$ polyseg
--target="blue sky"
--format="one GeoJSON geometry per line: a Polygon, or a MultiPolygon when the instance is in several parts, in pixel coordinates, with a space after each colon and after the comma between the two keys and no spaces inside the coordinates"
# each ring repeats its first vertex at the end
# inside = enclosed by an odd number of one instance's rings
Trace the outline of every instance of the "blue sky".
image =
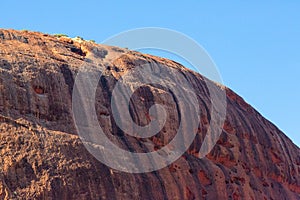
{"type": "Polygon", "coordinates": [[[186,1],[146,1],[61,1],[55,0],[43,2],[39,1],[17,1],[13,0],[1,2],[0,28],[8,28],[33,30],[50,33],[64,33],[70,36],[80,36],[86,39],[93,39],[100,42],[113,35],[129,29],[144,27],[162,27],[176,30],[193,38],[207,50],[217,65],[222,76],[224,83],[238,93],[268,119],[274,123],[290,137],[300,147],[300,123],[298,114],[300,113],[300,95],[298,82],[300,73],[300,3],[296,1],[281,3],[279,1],[242,3],[186,1]]]}

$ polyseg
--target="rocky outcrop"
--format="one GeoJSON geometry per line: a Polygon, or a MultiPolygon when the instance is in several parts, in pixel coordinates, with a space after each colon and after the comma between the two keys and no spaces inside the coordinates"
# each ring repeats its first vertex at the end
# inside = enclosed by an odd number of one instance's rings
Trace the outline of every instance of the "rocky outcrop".
{"type": "Polygon", "coordinates": [[[227,114],[222,133],[217,143],[209,154],[200,160],[198,154],[210,120],[210,105],[209,94],[205,85],[204,77],[185,68],[176,62],[115,47],[110,47],[76,39],[57,37],[46,34],[24,31],[0,30],[0,176],[0,199],[300,199],[300,149],[275,126],[263,117],[240,97],[228,88],[222,88],[227,94],[227,114]],[[104,73],[98,84],[95,107],[98,119],[104,131],[109,138],[125,150],[135,150],[143,152],[149,149],[143,144],[151,141],[154,145],[154,150],[166,145],[174,135],[178,126],[178,113],[175,102],[167,96],[167,89],[154,85],[145,85],[134,93],[133,101],[138,102],[135,106],[131,106],[130,112],[135,122],[145,126],[152,119],[147,110],[155,102],[166,105],[171,116],[162,130],[170,134],[166,135],[161,133],[150,138],[140,139],[125,135],[117,126],[112,116],[110,96],[118,79],[132,69],[142,64],[160,63],[176,70],[190,81],[196,90],[201,112],[201,122],[194,141],[188,150],[178,160],[167,167],[150,173],[134,174],[117,171],[108,167],[97,160],[86,150],[78,136],[72,115],[72,94],[75,78],[80,66],[90,62],[87,57],[91,52],[103,60],[104,73]],[[109,57],[119,52],[124,54],[116,60],[109,57]]]}

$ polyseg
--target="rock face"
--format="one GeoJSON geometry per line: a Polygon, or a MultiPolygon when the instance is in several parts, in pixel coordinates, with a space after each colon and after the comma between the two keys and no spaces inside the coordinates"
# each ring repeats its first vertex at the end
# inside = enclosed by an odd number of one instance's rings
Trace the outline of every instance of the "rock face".
{"type": "Polygon", "coordinates": [[[240,97],[225,86],[227,101],[227,114],[222,133],[217,143],[209,154],[202,159],[198,159],[198,153],[210,119],[210,103],[209,96],[203,77],[172,61],[119,48],[100,45],[85,41],[63,37],[56,37],[46,34],[23,31],[0,30],[0,199],[172,199],[300,199],[300,149],[275,126],[263,117],[240,97]],[[201,122],[196,137],[189,149],[176,161],[167,167],[151,173],[134,174],[122,172],[111,169],[94,158],[85,148],[77,133],[72,115],[72,94],[75,76],[80,66],[89,61],[87,57],[91,52],[104,60],[102,64],[106,69],[98,84],[95,107],[100,124],[107,136],[117,144],[126,150],[137,149],[142,152],[148,149],[142,144],[148,141],[154,142],[154,149],[158,149],[167,144],[178,126],[176,103],[168,98],[166,89],[155,85],[145,85],[135,92],[132,100],[140,102],[130,108],[131,115],[135,122],[145,126],[152,117],[146,112],[154,102],[168,105],[173,118],[167,121],[163,131],[169,132],[171,136],[161,134],[145,139],[140,139],[127,136],[117,126],[112,116],[110,104],[110,95],[118,79],[138,65],[148,63],[161,63],[180,72],[195,86],[201,112],[201,122]],[[124,55],[114,60],[109,60],[110,55],[123,51],[124,55]]]}

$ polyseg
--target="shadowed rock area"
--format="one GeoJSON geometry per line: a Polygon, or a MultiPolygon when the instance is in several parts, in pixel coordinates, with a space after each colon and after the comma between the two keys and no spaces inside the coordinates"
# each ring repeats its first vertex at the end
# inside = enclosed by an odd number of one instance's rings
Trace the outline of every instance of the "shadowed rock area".
{"type": "Polygon", "coordinates": [[[0,199],[153,199],[234,199],[276,199],[280,200],[300,199],[300,150],[289,138],[270,122],[263,117],[240,97],[228,88],[219,86],[221,90],[225,90],[227,101],[227,113],[222,133],[217,143],[208,155],[200,160],[198,153],[208,128],[211,119],[210,112],[211,106],[210,95],[205,83],[205,77],[192,71],[173,61],[120,48],[101,45],[78,39],[73,39],[34,32],[7,30],[0,29],[0,199]],[[154,151],[163,147],[173,138],[179,125],[180,115],[177,109],[177,103],[166,88],[151,84],[144,85],[134,92],[129,109],[133,121],[140,125],[147,125],[151,120],[148,110],[155,102],[165,105],[169,117],[158,135],[142,139],[126,135],[117,125],[113,117],[110,103],[112,91],[118,80],[133,69],[144,64],[154,65],[158,63],[168,68],[175,69],[187,79],[195,89],[200,111],[200,123],[195,139],[189,148],[179,159],[169,166],[154,172],[139,174],[131,174],[111,169],[94,158],[85,148],[77,133],[72,112],[72,94],[75,78],[80,67],[94,62],[88,58],[91,53],[97,57],[103,72],[97,88],[95,108],[99,123],[108,138],[121,148],[130,151],[143,152],[154,151]],[[122,56],[112,59],[121,52],[122,56]]]}

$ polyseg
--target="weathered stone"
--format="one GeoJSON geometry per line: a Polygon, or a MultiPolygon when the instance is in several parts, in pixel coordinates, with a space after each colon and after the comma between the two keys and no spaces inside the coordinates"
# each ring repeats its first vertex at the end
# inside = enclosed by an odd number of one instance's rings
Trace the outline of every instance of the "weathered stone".
{"type": "Polygon", "coordinates": [[[300,149],[275,126],[264,118],[240,97],[228,88],[224,88],[227,94],[227,115],[222,134],[214,149],[204,159],[199,159],[197,155],[210,121],[210,105],[209,96],[203,77],[172,61],[119,48],[95,44],[91,42],[73,40],[68,38],[58,38],[44,34],[24,31],[0,30],[0,176],[0,199],[172,199],[300,199],[300,149]],[[124,149],[145,152],[158,149],[167,144],[174,135],[178,127],[179,119],[175,101],[168,94],[167,89],[156,85],[146,85],[137,90],[132,98],[135,104],[130,106],[132,118],[137,124],[146,125],[152,119],[147,110],[154,102],[165,104],[170,117],[161,133],[148,139],[139,139],[126,135],[116,125],[111,113],[110,98],[114,86],[119,78],[134,68],[147,63],[152,64],[159,63],[175,69],[186,77],[196,89],[201,114],[201,122],[195,140],[186,153],[171,165],[158,171],[144,174],[131,174],[113,170],[98,161],[86,150],[78,136],[72,116],[72,93],[75,77],[79,67],[85,65],[86,57],[91,52],[95,52],[105,68],[97,89],[95,106],[100,124],[109,138],[124,149]],[[120,52],[124,54],[121,58],[110,60],[110,56],[120,52]],[[146,145],[147,141],[154,142],[153,148],[146,145]]]}

